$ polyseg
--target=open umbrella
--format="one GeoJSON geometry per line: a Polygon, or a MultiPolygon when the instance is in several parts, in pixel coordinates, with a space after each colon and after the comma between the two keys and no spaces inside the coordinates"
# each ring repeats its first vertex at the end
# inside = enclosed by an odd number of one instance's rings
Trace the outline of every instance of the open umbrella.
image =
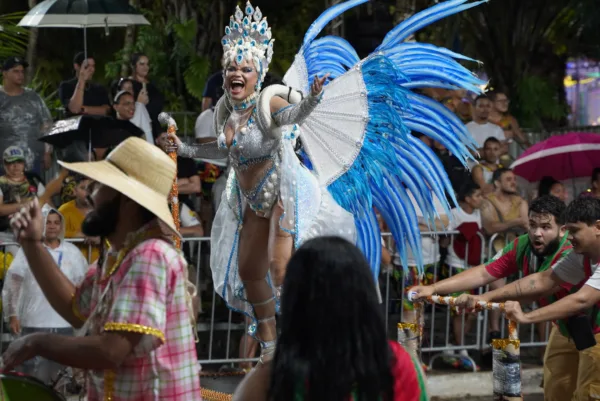
{"type": "Polygon", "coordinates": [[[531,147],[518,158],[511,166],[518,178],[520,186],[532,190],[535,183],[539,182],[544,176],[549,176],[563,183],[570,194],[571,199],[576,197],[578,193],[587,188],[592,171],[596,167],[600,167],[600,135],[593,133],[578,133],[574,132],[563,135],[554,136],[531,147]]]}
{"type": "Polygon", "coordinates": [[[511,166],[515,174],[531,182],[535,182],[546,176],[551,176],[560,181],[583,177],[590,177],[593,168],[600,167],[600,135],[592,133],[569,133],[564,135],[554,136],[531,147],[518,158],[511,166]]]}
{"type": "Polygon", "coordinates": [[[129,121],[115,119],[111,117],[99,116],[86,115],[82,116],[77,116],[62,120],[56,122],[47,134],[39,139],[58,148],[65,148],[73,143],[77,141],[91,142],[91,148],[106,148],[115,146],[131,136],[144,137],[144,132],[129,121]]]}
{"type": "Polygon", "coordinates": [[[30,10],[20,22],[19,26],[42,28],[84,28],[84,51],[87,58],[87,28],[93,28],[102,27],[108,30],[109,27],[123,27],[131,25],[149,25],[148,20],[125,0],[45,0],[30,10]]]}

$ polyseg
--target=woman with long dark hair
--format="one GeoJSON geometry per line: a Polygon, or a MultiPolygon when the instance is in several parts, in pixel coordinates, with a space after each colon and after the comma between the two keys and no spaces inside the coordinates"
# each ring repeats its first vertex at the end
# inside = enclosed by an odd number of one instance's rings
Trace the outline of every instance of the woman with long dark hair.
{"type": "Polygon", "coordinates": [[[273,363],[252,372],[234,395],[234,400],[281,401],[415,401],[427,400],[423,376],[418,363],[397,343],[388,341],[383,316],[368,263],[358,248],[344,239],[336,237],[321,237],[306,242],[293,256],[288,265],[281,298],[281,331],[273,363]]]}
{"type": "MultiPolygon", "coordinates": [[[[136,95],[141,93],[145,105],[153,124],[159,126],[158,116],[163,110],[165,100],[164,96],[156,86],[149,81],[150,63],[149,59],[144,53],[135,53],[131,55],[130,64],[132,71],[130,78],[133,80],[133,88],[136,95]]],[[[137,95],[136,99],[140,97],[137,95]]]]}

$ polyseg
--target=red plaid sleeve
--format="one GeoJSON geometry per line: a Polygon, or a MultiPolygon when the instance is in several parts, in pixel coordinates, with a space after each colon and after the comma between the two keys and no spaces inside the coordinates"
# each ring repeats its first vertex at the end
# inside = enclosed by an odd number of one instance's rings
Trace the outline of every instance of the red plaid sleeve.
{"type": "Polygon", "coordinates": [[[139,246],[124,260],[120,270],[124,276],[119,281],[111,310],[107,318],[107,322],[104,326],[104,331],[120,331],[144,334],[140,342],[134,350],[134,355],[141,356],[146,354],[162,345],[165,341],[165,336],[167,317],[167,305],[170,292],[169,268],[171,264],[176,265],[176,258],[180,258],[179,254],[160,240],[149,240],[139,246]]]}
{"type": "Polygon", "coordinates": [[[93,309],[93,302],[92,293],[94,285],[94,277],[96,274],[97,267],[95,263],[88,270],[84,279],[79,286],[77,286],[72,299],[72,310],[75,316],[84,322],[88,319],[93,309]]]}

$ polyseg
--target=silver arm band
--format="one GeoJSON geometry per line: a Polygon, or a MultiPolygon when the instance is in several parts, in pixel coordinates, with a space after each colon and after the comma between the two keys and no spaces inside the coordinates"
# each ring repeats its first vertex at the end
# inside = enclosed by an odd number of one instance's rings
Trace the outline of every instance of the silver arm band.
{"type": "Polygon", "coordinates": [[[302,124],[318,105],[323,94],[323,90],[320,95],[316,96],[310,95],[297,104],[287,106],[272,114],[272,118],[278,126],[281,126],[297,124],[302,124]]]}
{"type": "Polygon", "coordinates": [[[221,159],[228,157],[229,153],[229,149],[219,149],[218,144],[216,139],[213,141],[202,144],[194,145],[190,145],[183,143],[179,146],[177,150],[177,154],[182,157],[189,158],[221,159]]]}

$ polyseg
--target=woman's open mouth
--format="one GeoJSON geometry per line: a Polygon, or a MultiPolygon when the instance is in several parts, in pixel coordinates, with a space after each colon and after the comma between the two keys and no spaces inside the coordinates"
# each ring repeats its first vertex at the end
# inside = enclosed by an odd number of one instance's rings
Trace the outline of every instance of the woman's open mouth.
{"type": "Polygon", "coordinates": [[[240,79],[235,79],[231,81],[230,90],[232,95],[234,96],[242,94],[244,92],[245,86],[244,81],[240,79]]]}

